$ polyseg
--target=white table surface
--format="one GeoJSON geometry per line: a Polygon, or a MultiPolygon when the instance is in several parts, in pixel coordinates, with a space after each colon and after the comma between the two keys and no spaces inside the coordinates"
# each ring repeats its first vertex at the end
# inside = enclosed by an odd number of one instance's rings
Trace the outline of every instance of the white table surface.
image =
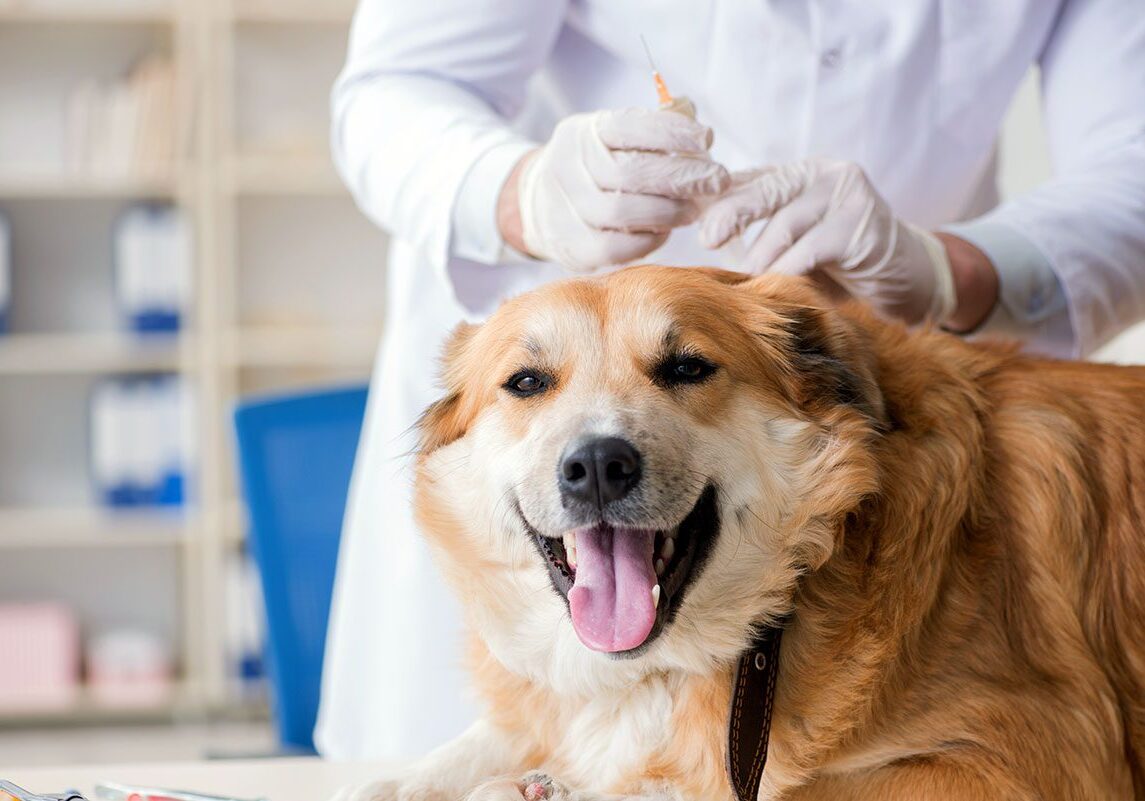
{"type": "Polygon", "coordinates": [[[314,758],[289,758],[291,759],[227,760],[165,764],[109,765],[25,769],[0,767],[0,776],[32,792],[54,793],[69,789],[79,789],[89,800],[94,801],[93,787],[98,782],[115,782],[164,788],[190,790],[245,799],[267,798],[271,801],[327,801],[341,786],[371,781],[387,774],[384,766],[356,763],[333,763],[314,758]]]}

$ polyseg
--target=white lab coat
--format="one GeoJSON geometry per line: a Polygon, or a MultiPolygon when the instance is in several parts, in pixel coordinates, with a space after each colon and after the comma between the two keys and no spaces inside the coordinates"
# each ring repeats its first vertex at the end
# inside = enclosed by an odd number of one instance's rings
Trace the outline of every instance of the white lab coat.
{"type": "MultiPolygon", "coordinates": [[[[365,213],[394,234],[388,272],[387,331],[379,354],[346,522],[332,616],[317,738],[322,752],[341,759],[415,756],[460,731],[477,714],[461,669],[460,613],[415,531],[409,510],[411,425],[435,394],[436,357],[444,335],[462,318],[480,319],[505,298],[564,275],[560,268],[538,263],[497,264],[502,249],[493,221],[493,202],[510,168],[563,113],[655,103],[638,34],[644,33],[672,90],[695,101],[700,119],[715,130],[714,158],[734,169],[821,155],[859,162],[899,215],[921,226],[947,225],[985,250],[1002,273],[1002,301],[991,327],[1017,330],[1036,349],[1064,355],[1085,354],[1145,314],[1145,9],[1140,0],[708,0],[363,0],[354,22],[348,61],[334,92],[333,148],[339,168],[365,213]],[[1021,78],[1034,62],[1041,66],[1045,114],[1057,177],[981,217],[996,204],[993,150],[1001,119],[1021,78]]],[[[699,249],[692,229],[680,229],[654,259],[674,264],[719,263],[720,258],[699,249]]]]}

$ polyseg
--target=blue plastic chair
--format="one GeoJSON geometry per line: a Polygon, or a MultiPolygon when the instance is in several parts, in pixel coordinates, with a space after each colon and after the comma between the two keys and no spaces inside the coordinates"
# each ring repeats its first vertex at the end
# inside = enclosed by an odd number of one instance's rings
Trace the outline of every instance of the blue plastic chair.
{"type": "Polygon", "coordinates": [[[260,573],[266,612],[268,665],[271,682],[271,700],[280,740],[283,748],[314,753],[312,734],[317,714],[324,647],[340,537],[350,478],[365,410],[367,389],[357,387],[242,402],[235,413],[240,472],[250,523],[249,542],[260,573]]]}

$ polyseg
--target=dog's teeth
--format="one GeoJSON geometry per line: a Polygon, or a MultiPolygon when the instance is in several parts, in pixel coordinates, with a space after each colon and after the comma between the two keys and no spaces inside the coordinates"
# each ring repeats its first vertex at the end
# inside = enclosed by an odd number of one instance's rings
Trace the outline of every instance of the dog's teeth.
{"type": "Polygon", "coordinates": [[[661,588],[659,584],[654,586],[651,592],[654,604],[654,608],[658,608],[661,592],[661,588]]]}
{"type": "Polygon", "coordinates": [[[575,546],[566,548],[567,554],[567,560],[570,565],[575,568],[577,561],[577,554],[575,546]]]}
{"type": "Polygon", "coordinates": [[[576,548],[576,535],[574,530],[563,534],[563,545],[567,553],[568,552],[573,552],[576,548]]]}
{"type": "Polygon", "coordinates": [[[663,575],[665,568],[665,561],[662,559],[657,559],[655,563],[655,568],[657,575],[663,575]]]}
{"type": "Polygon", "coordinates": [[[669,537],[665,541],[660,553],[665,561],[670,561],[674,555],[675,547],[673,538],[669,537]]]}

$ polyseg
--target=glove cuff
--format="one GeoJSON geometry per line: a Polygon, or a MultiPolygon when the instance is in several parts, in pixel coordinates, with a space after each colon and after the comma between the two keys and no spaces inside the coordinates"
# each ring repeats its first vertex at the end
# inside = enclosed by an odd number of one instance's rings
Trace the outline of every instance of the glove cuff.
{"type": "Polygon", "coordinates": [[[538,164],[543,154],[538,152],[532,155],[522,169],[518,179],[518,208],[522,226],[522,239],[529,255],[540,260],[548,259],[537,218],[539,172],[538,164]]]}
{"type": "Polygon", "coordinates": [[[944,245],[934,234],[908,223],[902,223],[922,244],[932,268],[934,277],[934,288],[931,305],[925,318],[939,325],[943,324],[953,314],[957,307],[957,299],[952,268],[944,245]]]}

